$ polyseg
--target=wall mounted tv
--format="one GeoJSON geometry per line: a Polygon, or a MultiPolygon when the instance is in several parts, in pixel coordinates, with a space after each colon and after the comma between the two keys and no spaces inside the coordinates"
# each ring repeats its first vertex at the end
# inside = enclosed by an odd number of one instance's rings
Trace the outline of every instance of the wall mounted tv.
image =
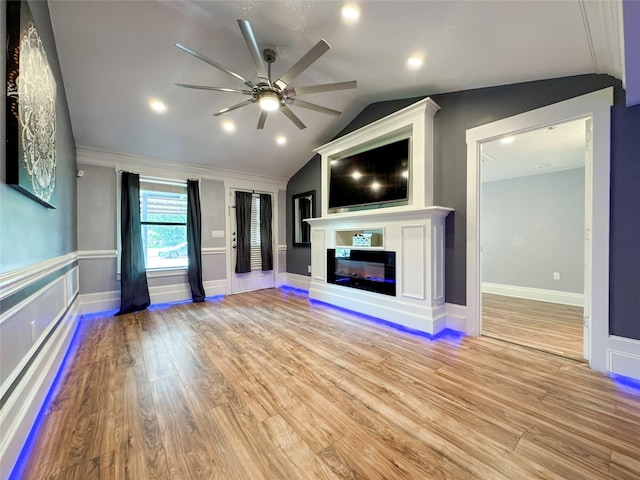
{"type": "Polygon", "coordinates": [[[406,202],[408,198],[409,170],[409,157],[410,139],[406,138],[346,157],[330,161],[329,188],[329,209],[334,209],[401,202],[406,202]]]}

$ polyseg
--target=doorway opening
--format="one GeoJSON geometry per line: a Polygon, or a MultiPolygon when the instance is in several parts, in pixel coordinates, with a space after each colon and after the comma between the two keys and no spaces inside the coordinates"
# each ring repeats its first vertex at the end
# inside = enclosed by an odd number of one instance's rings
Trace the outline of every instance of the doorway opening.
{"type": "Polygon", "coordinates": [[[480,198],[482,335],[575,359],[583,359],[583,311],[585,276],[585,163],[589,150],[591,118],[581,118],[487,141],[481,144],[481,185],[480,198]]]}
{"type": "Polygon", "coordinates": [[[467,130],[467,200],[466,223],[466,308],[465,333],[471,336],[479,336],[482,332],[481,264],[480,237],[481,145],[490,140],[562,123],[575,119],[590,118],[592,132],[591,159],[585,162],[585,270],[583,334],[583,356],[594,370],[605,372],[609,370],[609,251],[611,110],[613,103],[613,87],[604,89],[467,130]]]}
{"type": "MultiPolygon", "coordinates": [[[[242,235],[246,236],[248,247],[249,263],[250,267],[246,273],[238,273],[236,268],[238,245],[241,236],[237,220],[237,208],[235,196],[236,190],[230,189],[230,225],[231,229],[230,244],[231,259],[230,263],[231,287],[231,294],[241,293],[275,287],[275,273],[273,268],[263,270],[262,261],[262,243],[265,237],[262,233],[263,227],[262,223],[265,219],[261,213],[261,203],[260,194],[253,191],[244,191],[250,198],[250,206],[248,210],[250,217],[249,227],[242,235]]],[[[273,219],[268,226],[270,231],[273,232],[273,219]]],[[[269,200],[273,206],[273,196],[268,194],[269,200]]]]}

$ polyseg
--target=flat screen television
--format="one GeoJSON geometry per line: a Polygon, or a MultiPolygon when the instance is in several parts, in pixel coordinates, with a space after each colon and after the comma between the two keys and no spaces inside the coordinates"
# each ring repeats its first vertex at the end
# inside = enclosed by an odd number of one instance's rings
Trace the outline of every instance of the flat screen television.
{"type": "Polygon", "coordinates": [[[329,188],[329,209],[333,209],[408,201],[409,163],[410,138],[407,138],[346,157],[330,161],[329,188]]]}

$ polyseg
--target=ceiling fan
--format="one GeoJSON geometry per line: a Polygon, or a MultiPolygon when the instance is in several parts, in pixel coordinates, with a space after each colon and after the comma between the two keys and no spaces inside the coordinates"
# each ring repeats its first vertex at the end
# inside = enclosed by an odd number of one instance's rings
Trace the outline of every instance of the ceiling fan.
{"type": "Polygon", "coordinates": [[[321,40],[302,57],[279,78],[273,82],[271,75],[271,65],[276,59],[276,52],[272,49],[266,48],[261,55],[250,24],[247,20],[237,19],[239,26],[257,70],[258,81],[254,82],[245,78],[213,60],[195,51],[180,43],[175,43],[178,48],[242,82],[251,89],[242,90],[230,88],[185,84],[175,84],[181,87],[187,88],[245,94],[252,98],[223,109],[212,115],[219,116],[242,107],[257,103],[261,106],[261,113],[258,122],[257,129],[263,129],[268,113],[279,110],[301,130],[307,127],[293,112],[288,106],[293,105],[330,115],[339,116],[342,112],[299,99],[297,95],[318,93],[356,88],[358,82],[352,81],[297,87],[290,86],[294,79],[331,48],[325,40],[321,40]]]}

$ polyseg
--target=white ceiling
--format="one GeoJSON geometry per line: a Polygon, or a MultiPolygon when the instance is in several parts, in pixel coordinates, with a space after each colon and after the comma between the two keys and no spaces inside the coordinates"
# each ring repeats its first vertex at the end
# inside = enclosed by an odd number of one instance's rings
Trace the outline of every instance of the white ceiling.
{"type": "Polygon", "coordinates": [[[579,1],[391,1],[359,2],[363,13],[357,23],[347,24],[340,19],[341,2],[334,1],[49,1],[49,5],[77,146],[190,166],[236,171],[287,179],[313,156],[312,150],[329,141],[371,102],[588,73],[597,71],[579,1]],[[259,48],[275,47],[279,57],[273,68],[276,79],[323,37],[333,48],[294,81],[293,86],[357,80],[358,89],[298,97],[343,112],[338,118],[294,106],[290,107],[308,127],[301,132],[281,113],[270,114],[263,131],[256,131],[260,108],[255,104],[215,118],[210,114],[247,98],[235,93],[190,90],[177,87],[173,83],[189,83],[242,89],[244,84],[179,50],[174,43],[182,43],[250,79],[256,80],[255,68],[237,24],[238,17],[250,20],[259,48]],[[419,71],[410,71],[405,65],[409,55],[419,51],[427,60],[419,71]],[[147,108],[150,97],[164,100],[169,110],[160,116],[147,108]],[[236,122],[237,130],[231,135],[220,128],[224,119],[236,122]],[[277,135],[287,136],[287,144],[281,147],[274,142],[277,135]]]}
{"type": "Polygon", "coordinates": [[[529,131],[516,135],[493,140],[482,144],[482,164],[481,177],[483,183],[519,177],[549,173],[577,168],[583,168],[585,164],[586,123],[584,119],[580,119],[529,131]]]}

